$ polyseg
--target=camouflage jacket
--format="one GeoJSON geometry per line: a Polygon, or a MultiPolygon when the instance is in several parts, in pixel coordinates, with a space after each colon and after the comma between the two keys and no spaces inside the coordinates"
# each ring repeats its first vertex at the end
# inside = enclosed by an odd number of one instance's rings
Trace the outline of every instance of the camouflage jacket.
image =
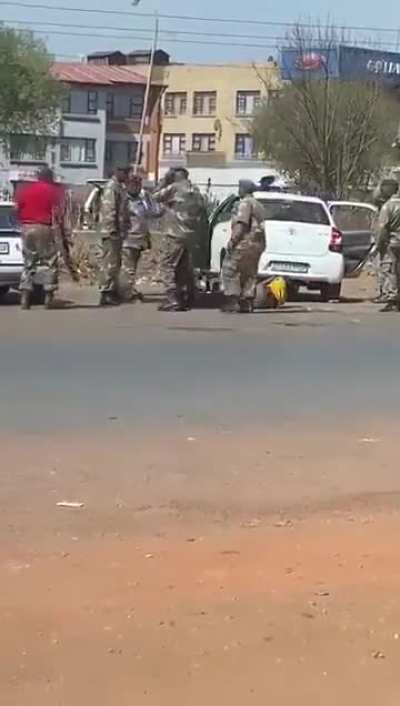
{"type": "Polygon", "coordinates": [[[378,247],[383,246],[394,239],[400,242],[400,196],[396,195],[389,199],[382,207],[379,215],[377,233],[377,239],[378,247]]]}
{"type": "Polygon", "coordinates": [[[124,239],[129,229],[129,220],[128,199],[126,190],[113,176],[105,186],[102,194],[100,210],[100,225],[102,238],[120,239],[124,239]]]}
{"type": "Polygon", "coordinates": [[[205,207],[204,200],[198,188],[188,180],[175,183],[155,191],[153,194],[153,199],[158,202],[164,204],[166,211],[164,218],[164,230],[165,234],[176,239],[187,240],[194,232],[205,211],[205,207]]]}
{"type": "Polygon", "coordinates": [[[256,245],[264,250],[266,244],[264,227],[265,215],[262,205],[253,196],[249,195],[241,199],[233,214],[232,221],[232,245],[238,249],[252,245],[256,245]],[[235,231],[240,232],[240,230],[235,227],[240,225],[242,227],[240,236],[236,235],[235,231]]]}

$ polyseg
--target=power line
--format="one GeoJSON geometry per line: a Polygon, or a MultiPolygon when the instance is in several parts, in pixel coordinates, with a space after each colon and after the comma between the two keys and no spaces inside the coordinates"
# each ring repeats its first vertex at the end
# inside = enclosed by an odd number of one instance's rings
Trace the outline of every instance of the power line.
{"type": "MultiPolygon", "coordinates": [[[[159,13],[161,19],[215,23],[221,23],[246,25],[286,27],[290,28],[295,26],[312,29],[313,28],[317,29],[321,28],[321,24],[296,22],[278,21],[252,20],[244,18],[216,18],[181,15],[165,14],[159,13]]],[[[138,17],[154,17],[154,13],[147,12],[134,12],[76,7],[67,7],[59,5],[51,5],[39,3],[28,3],[17,1],[12,1],[0,0],[0,5],[34,9],[44,9],[52,11],[73,12],[119,16],[138,17]]],[[[327,28],[342,30],[397,34],[398,28],[386,28],[363,26],[332,25],[327,28]]]]}
{"type": "MultiPolygon", "coordinates": [[[[127,27],[121,27],[97,25],[70,24],[62,22],[55,22],[24,20],[18,20],[3,18],[0,22],[25,25],[57,27],[63,27],[77,29],[89,29],[127,32],[127,27]]],[[[244,39],[271,40],[279,40],[286,41],[285,37],[259,35],[246,35],[234,33],[192,32],[181,30],[160,30],[160,34],[173,35],[200,36],[209,37],[218,37],[244,39]]],[[[129,29],[129,32],[136,33],[149,33],[152,37],[154,33],[154,28],[139,28],[129,29]]]]}
{"type": "MultiPolygon", "coordinates": [[[[127,40],[146,41],[152,40],[153,32],[152,28],[135,28],[129,31],[129,35],[121,35],[109,34],[109,31],[126,32],[126,28],[97,25],[89,25],[34,21],[29,20],[23,21],[3,18],[0,22],[5,22],[9,25],[22,25],[21,31],[30,31],[32,26],[35,33],[48,36],[55,35],[76,37],[78,36],[127,40]],[[87,29],[91,30],[90,34],[36,29],[36,27],[64,27],[72,29],[87,29]],[[93,30],[103,30],[108,34],[93,34],[93,30]],[[136,36],[141,34],[146,36],[136,36]]],[[[165,41],[175,44],[197,45],[265,49],[273,50],[277,48],[278,43],[286,42],[288,37],[277,36],[225,34],[213,33],[202,33],[168,30],[160,30],[162,35],[166,34],[165,41]],[[276,42],[272,45],[267,43],[259,44],[243,42],[227,42],[195,40],[174,39],[175,34],[195,36],[205,36],[240,37],[250,40],[254,37],[270,42],[276,42]]],[[[386,47],[397,46],[395,42],[385,42],[386,47]]],[[[379,42],[366,42],[362,44],[376,44],[379,42]]]]}
{"type": "MultiPolygon", "coordinates": [[[[47,36],[59,36],[93,38],[134,40],[136,42],[140,41],[148,42],[150,38],[144,37],[138,37],[133,35],[98,34],[93,32],[87,33],[66,32],[51,30],[52,31],[42,30],[33,30],[37,34],[41,34],[47,36]]],[[[221,46],[226,47],[233,47],[267,49],[276,49],[276,45],[245,43],[238,43],[198,40],[169,39],[168,42],[176,44],[221,46]]],[[[22,27],[21,30],[28,31],[32,31],[30,27],[22,27]]]]}

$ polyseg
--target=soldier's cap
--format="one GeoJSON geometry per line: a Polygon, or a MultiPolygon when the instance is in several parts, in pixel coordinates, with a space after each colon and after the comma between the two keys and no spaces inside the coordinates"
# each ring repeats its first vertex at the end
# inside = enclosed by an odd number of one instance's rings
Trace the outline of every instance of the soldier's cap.
{"type": "Polygon", "coordinates": [[[181,167],[180,166],[173,168],[173,170],[172,170],[174,174],[183,174],[187,179],[189,176],[189,172],[185,167],[181,167]]]}
{"type": "Polygon", "coordinates": [[[114,173],[119,172],[121,172],[125,174],[129,174],[129,173],[132,169],[133,168],[128,165],[124,164],[123,166],[122,164],[115,167],[114,168],[114,173]]]}
{"type": "Polygon", "coordinates": [[[243,179],[239,181],[239,189],[243,192],[249,194],[251,194],[257,191],[257,187],[255,183],[252,181],[243,179]]]}

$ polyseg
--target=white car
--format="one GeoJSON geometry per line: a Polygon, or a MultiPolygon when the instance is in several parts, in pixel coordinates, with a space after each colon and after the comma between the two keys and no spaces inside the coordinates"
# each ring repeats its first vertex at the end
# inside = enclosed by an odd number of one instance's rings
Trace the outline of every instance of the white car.
{"type": "MultiPolygon", "coordinates": [[[[339,298],[345,270],[345,263],[342,251],[343,247],[343,236],[337,227],[327,204],[318,198],[290,194],[260,191],[254,193],[254,197],[261,202],[265,210],[265,227],[267,246],[260,259],[258,275],[261,282],[274,275],[283,276],[294,291],[303,286],[312,290],[319,290],[323,301],[339,298]]],[[[219,274],[231,232],[231,217],[239,197],[230,197],[216,211],[211,222],[210,273],[219,274]]]]}
{"type": "Polygon", "coordinates": [[[6,294],[10,288],[18,288],[23,267],[22,245],[21,240],[21,234],[16,217],[15,208],[13,202],[0,202],[0,298],[6,294]]]}

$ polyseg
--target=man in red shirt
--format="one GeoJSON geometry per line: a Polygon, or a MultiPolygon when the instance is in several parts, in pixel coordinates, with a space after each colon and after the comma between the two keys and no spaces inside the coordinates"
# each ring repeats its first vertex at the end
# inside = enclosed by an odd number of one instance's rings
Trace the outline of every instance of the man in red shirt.
{"type": "Polygon", "coordinates": [[[30,309],[33,289],[35,283],[42,284],[45,292],[45,308],[51,308],[55,292],[58,286],[58,251],[55,238],[54,227],[61,212],[63,195],[59,185],[55,184],[52,170],[44,166],[38,173],[38,180],[22,187],[16,196],[17,215],[22,227],[22,232],[24,267],[20,282],[21,298],[21,308],[30,309]]]}

